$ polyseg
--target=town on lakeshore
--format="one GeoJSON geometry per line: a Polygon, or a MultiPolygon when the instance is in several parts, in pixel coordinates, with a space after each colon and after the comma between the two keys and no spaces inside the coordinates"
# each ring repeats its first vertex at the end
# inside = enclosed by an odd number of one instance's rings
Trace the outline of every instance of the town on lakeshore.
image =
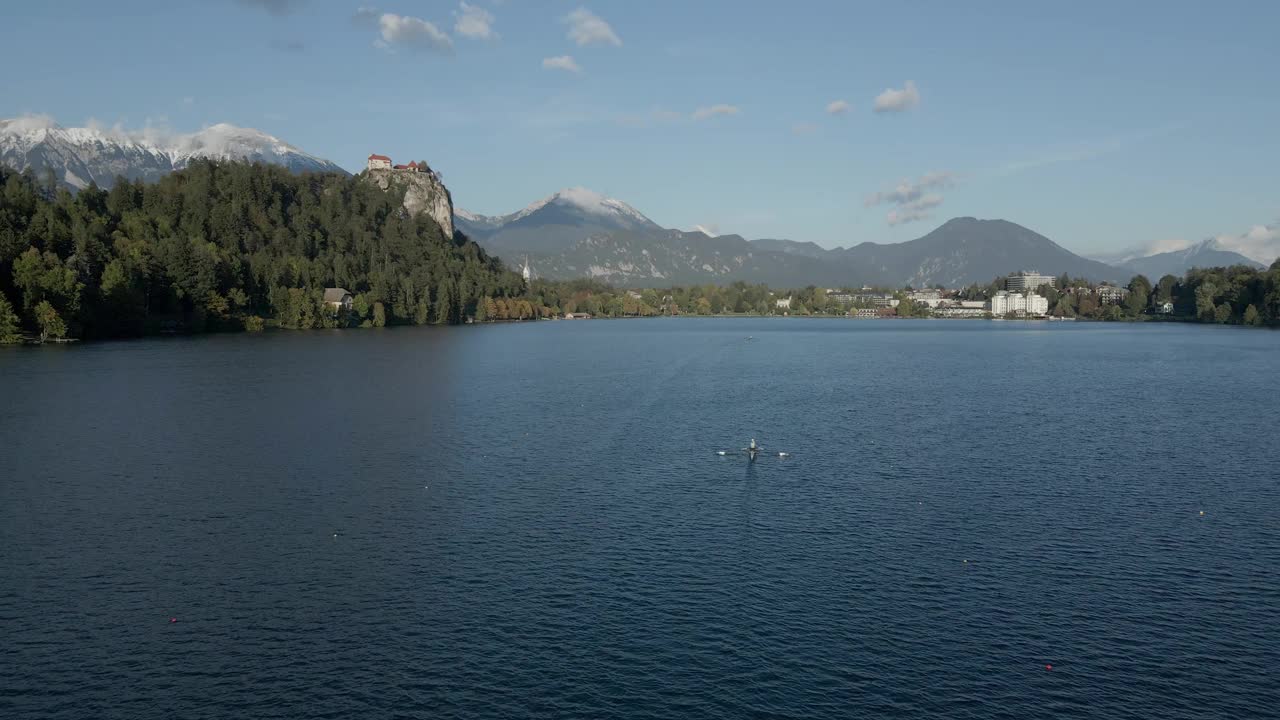
{"type": "Polygon", "coordinates": [[[846,317],[859,319],[934,318],[1075,320],[1080,317],[1092,319],[1122,319],[1132,315],[1159,318],[1173,316],[1173,277],[1152,288],[1144,278],[1135,278],[1139,303],[1129,287],[1042,274],[1034,270],[1019,271],[997,279],[985,286],[886,289],[866,286],[855,288],[808,288],[783,292],[737,282],[727,287],[699,286],[687,288],[618,290],[584,281],[552,282],[531,279],[531,268],[526,258],[522,268],[523,278],[533,291],[546,290],[554,302],[535,315],[509,317],[502,306],[493,305],[478,319],[580,319],[656,315],[749,315],[846,317]],[[560,285],[567,295],[552,290],[560,285]]]}

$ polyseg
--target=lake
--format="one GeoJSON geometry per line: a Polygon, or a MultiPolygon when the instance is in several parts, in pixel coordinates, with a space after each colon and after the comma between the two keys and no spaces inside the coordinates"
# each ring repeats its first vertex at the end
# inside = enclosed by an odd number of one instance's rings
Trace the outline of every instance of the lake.
{"type": "Polygon", "coordinates": [[[0,716],[7,718],[738,718],[959,717],[1237,718],[1276,715],[1280,697],[1280,333],[1198,325],[767,319],[657,319],[196,337],[0,350],[0,716]],[[766,450],[753,462],[737,451],[754,437],[766,450]]]}

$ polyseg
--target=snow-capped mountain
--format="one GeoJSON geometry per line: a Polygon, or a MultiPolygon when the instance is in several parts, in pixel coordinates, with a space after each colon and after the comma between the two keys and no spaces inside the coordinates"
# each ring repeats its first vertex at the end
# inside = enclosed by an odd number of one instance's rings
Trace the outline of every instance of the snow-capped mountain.
{"type": "Polygon", "coordinates": [[[1238,253],[1221,247],[1217,238],[1210,238],[1183,249],[1130,259],[1121,266],[1145,275],[1154,282],[1166,274],[1178,276],[1184,275],[1187,270],[1196,267],[1204,268],[1243,265],[1259,269],[1265,266],[1238,253]]]}
{"type": "Polygon", "coordinates": [[[702,226],[690,232],[664,229],[627,203],[581,188],[570,188],[556,193],[517,212],[499,216],[483,216],[460,209],[454,211],[455,226],[491,252],[513,264],[528,257],[539,276],[558,279],[586,276],[628,286],[736,281],[763,282],[782,287],[820,283],[830,286],[873,284],[924,286],[941,281],[953,286],[988,281],[993,277],[1029,267],[1101,280],[1128,279],[1123,270],[1080,257],[1027,228],[1002,220],[953,219],[920,239],[896,244],[863,243],[850,248],[825,249],[815,244],[772,239],[750,241],[735,235],[717,235],[702,226]]]}
{"type": "Polygon", "coordinates": [[[148,130],[132,132],[115,129],[89,128],[63,128],[47,117],[30,116],[0,121],[0,163],[21,170],[32,168],[40,176],[51,168],[58,180],[74,190],[86,187],[93,181],[103,188],[110,187],[118,175],[133,180],[153,181],[172,171],[184,168],[195,158],[251,161],[281,165],[295,172],[346,172],[332,162],[312,155],[261,131],[224,124],[217,124],[192,134],[169,134],[148,130]]]}
{"type": "Polygon", "coordinates": [[[644,233],[663,232],[662,228],[627,203],[581,187],[575,187],[559,191],[516,212],[499,216],[485,216],[455,208],[455,224],[467,234],[497,253],[526,252],[546,253],[562,251],[581,240],[603,232],[624,231],[644,233]]]}

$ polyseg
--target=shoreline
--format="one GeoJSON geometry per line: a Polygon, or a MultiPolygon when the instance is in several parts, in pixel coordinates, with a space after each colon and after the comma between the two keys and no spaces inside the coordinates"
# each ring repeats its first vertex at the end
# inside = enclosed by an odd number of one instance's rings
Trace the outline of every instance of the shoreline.
{"type": "Polygon", "coordinates": [[[352,327],[296,329],[273,327],[260,331],[228,330],[188,333],[162,333],[136,336],[96,338],[92,339],[70,338],[49,339],[43,342],[25,337],[21,342],[4,344],[0,347],[28,348],[45,346],[88,345],[126,341],[135,341],[165,338],[190,338],[219,335],[268,335],[317,332],[315,331],[342,332],[354,330],[387,330],[428,327],[439,328],[555,322],[650,320],[731,319],[761,319],[806,321],[819,320],[843,320],[853,322],[886,321],[901,321],[1055,323],[1063,322],[1117,325],[1155,323],[1168,324],[1217,326],[1280,330],[1277,326],[1255,326],[1226,323],[1206,323],[1191,319],[1155,318],[1108,320],[1077,318],[1041,317],[1037,318],[905,317],[863,318],[834,315],[784,315],[716,314],[698,315],[682,314],[674,315],[600,317],[566,319],[561,317],[515,320],[474,321],[455,324],[426,325],[398,324],[379,328],[365,327],[352,327]]]}

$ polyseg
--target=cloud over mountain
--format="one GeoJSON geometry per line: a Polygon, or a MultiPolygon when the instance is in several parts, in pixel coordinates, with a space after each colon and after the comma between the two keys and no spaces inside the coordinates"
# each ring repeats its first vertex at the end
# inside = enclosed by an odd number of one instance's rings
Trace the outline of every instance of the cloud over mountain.
{"type": "Polygon", "coordinates": [[[941,194],[935,191],[947,188],[954,184],[955,177],[954,173],[943,171],[926,173],[918,180],[904,179],[892,188],[874,193],[865,200],[865,206],[894,205],[887,214],[886,219],[889,225],[893,226],[930,218],[930,211],[943,203],[944,199],[941,194]]]}
{"type": "Polygon", "coordinates": [[[1236,235],[1220,235],[1215,238],[1217,245],[1222,248],[1233,251],[1257,261],[1268,265],[1280,257],[1280,222],[1270,225],[1255,225],[1246,232],[1236,235]]]}

